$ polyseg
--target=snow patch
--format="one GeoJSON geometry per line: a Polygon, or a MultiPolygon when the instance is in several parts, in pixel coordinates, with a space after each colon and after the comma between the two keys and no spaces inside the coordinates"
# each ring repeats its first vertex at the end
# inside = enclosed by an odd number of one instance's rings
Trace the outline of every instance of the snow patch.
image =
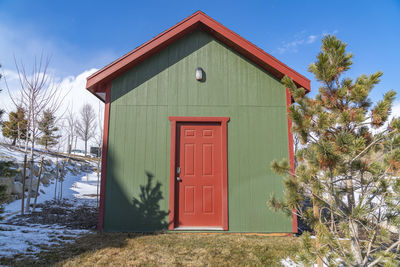
{"type": "Polygon", "coordinates": [[[283,259],[282,259],[280,263],[285,267],[297,267],[301,266],[299,265],[294,262],[288,257],[289,258],[283,259]]]}
{"type": "Polygon", "coordinates": [[[73,242],[74,239],[81,235],[90,233],[89,230],[66,229],[57,225],[40,225],[21,226],[0,224],[0,257],[11,257],[14,255],[22,253],[26,255],[32,255],[38,252],[45,247],[49,247],[60,244],[73,242]]]}
{"type": "MultiPolygon", "coordinates": [[[[42,250],[55,245],[72,242],[78,237],[92,232],[88,230],[70,229],[62,226],[56,225],[33,224],[26,226],[16,225],[12,224],[12,218],[16,215],[20,213],[21,209],[22,200],[20,199],[4,205],[5,211],[2,215],[7,218],[0,224],[0,257],[12,257],[18,254],[23,254],[28,256],[32,256],[42,250]]],[[[80,166],[83,164],[72,162],[72,164],[67,163],[65,167],[67,172],[63,180],[62,187],[60,182],[57,182],[57,199],[62,194],[62,198],[80,202],[93,206],[97,206],[98,177],[96,172],[85,173],[85,171],[72,171],[75,165],[80,166]]],[[[56,184],[54,179],[47,185],[40,184],[39,195],[36,203],[38,204],[55,199],[56,184]]],[[[0,144],[0,160],[15,161],[22,162],[24,158],[24,152],[10,149],[0,144]]],[[[61,163],[61,159],[51,155],[45,155],[45,158],[53,161],[52,166],[45,166],[49,169],[57,167],[54,163],[58,161],[61,163]]],[[[87,162],[91,164],[94,168],[96,164],[87,162]]],[[[38,207],[35,212],[41,212],[38,207]]],[[[31,199],[31,204],[33,203],[33,199],[31,199]]]]}

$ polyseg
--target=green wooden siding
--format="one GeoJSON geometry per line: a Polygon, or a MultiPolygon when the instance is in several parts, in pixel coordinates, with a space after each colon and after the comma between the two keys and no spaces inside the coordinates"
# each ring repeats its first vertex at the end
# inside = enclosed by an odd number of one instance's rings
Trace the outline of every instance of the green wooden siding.
{"type": "Polygon", "coordinates": [[[283,186],[281,179],[270,171],[270,162],[275,159],[288,158],[288,143],[285,96],[285,90],[278,80],[251,62],[202,31],[197,31],[188,35],[144,62],[117,78],[112,82],[108,152],[104,231],[151,231],[167,226],[169,202],[170,127],[169,116],[226,116],[231,118],[228,124],[228,184],[229,232],[291,232],[291,219],[268,208],[266,202],[272,193],[282,196],[283,186]],[[153,187],[159,182],[161,197],[146,197],[145,187],[148,183],[148,176],[153,176],[153,187]],[[195,81],[195,71],[196,67],[202,67],[206,74],[205,82],[195,81]],[[145,210],[147,206],[152,206],[151,210],[145,210]],[[161,225],[160,217],[165,218],[161,225]],[[150,214],[150,220],[144,214],[150,214]]]}

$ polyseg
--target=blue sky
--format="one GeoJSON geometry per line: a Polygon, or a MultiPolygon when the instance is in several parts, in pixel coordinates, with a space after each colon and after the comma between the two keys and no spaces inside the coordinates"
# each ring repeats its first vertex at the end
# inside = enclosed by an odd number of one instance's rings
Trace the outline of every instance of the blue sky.
{"type": "Polygon", "coordinates": [[[312,96],[318,90],[318,84],[307,70],[308,65],[313,62],[320,47],[320,40],[324,34],[333,33],[348,44],[348,50],[354,54],[354,66],[348,76],[353,77],[364,73],[368,74],[380,70],[384,72],[381,84],[373,91],[372,98],[375,102],[386,90],[393,89],[400,93],[400,87],[397,79],[400,75],[400,1],[238,1],[124,1],[30,1],[0,0],[0,62],[4,69],[14,70],[13,54],[27,62],[42,51],[52,55],[51,67],[59,77],[76,76],[92,68],[100,68],[126,53],[198,10],[202,11],[312,80],[312,96]]]}

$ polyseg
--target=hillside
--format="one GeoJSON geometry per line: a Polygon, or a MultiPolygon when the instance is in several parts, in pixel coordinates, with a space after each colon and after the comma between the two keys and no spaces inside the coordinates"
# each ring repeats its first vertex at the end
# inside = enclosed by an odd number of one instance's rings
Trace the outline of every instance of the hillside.
{"type": "MultiPolygon", "coordinates": [[[[97,189],[98,178],[95,169],[96,165],[94,162],[80,159],[66,158],[60,155],[37,151],[35,157],[33,188],[36,188],[40,157],[44,157],[44,161],[36,208],[35,212],[27,212],[21,216],[21,195],[22,186],[21,181],[24,152],[4,145],[0,145],[0,160],[13,162],[17,174],[10,178],[9,182],[12,186],[8,193],[11,193],[10,202],[4,206],[5,211],[2,215],[5,219],[0,222],[0,263],[6,260],[29,256],[57,245],[71,242],[80,235],[88,234],[96,228],[97,210],[97,189]],[[55,173],[57,164],[59,168],[59,175],[55,173]]],[[[27,181],[24,192],[26,201],[28,183],[27,181]]],[[[32,207],[34,201],[32,198],[30,202],[32,207]]]]}

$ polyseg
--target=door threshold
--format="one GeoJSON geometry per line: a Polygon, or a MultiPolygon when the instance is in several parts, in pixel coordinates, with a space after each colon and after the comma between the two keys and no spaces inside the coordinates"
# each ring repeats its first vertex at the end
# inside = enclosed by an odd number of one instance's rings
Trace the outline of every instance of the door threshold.
{"type": "Polygon", "coordinates": [[[224,229],[221,227],[215,226],[217,227],[207,227],[201,226],[203,227],[186,226],[181,226],[183,227],[178,227],[174,228],[174,230],[189,231],[195,230],[212,231],[220,231],[224,229]]]}

